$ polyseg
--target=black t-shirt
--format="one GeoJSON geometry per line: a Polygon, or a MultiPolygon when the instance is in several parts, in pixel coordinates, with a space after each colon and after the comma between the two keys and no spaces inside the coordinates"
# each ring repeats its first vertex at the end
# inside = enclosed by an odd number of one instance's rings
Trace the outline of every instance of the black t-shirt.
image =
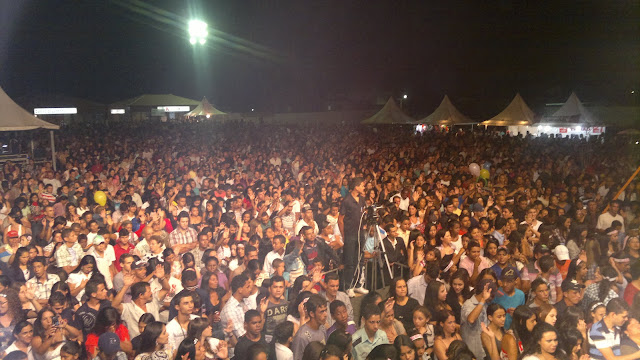
{"type": "Polygon", "coordinates": [[[90,333],[93,328],[94,328],[98,311],[106,307],[112,306],[110,300],[101,300],[99,310],[94,310],[93,308],[89,307],[87,301],[80,307],[76,313],[76,319],[82,326],[82,330],[86,339],[86,335],[90,333]]]}
{"type": "Polygon", "coordinates": [[[344,217],[343,221],[344,223],[344,227],[345,237],[349,236],[352,238],[357,236],[361,217],[365,204],[364,198],[361,196],[358,202],[350,193],[345,197],[345,198],[341,206],[340,212],[344,217]]]}
{"type": "Polygon", "coordinates": [[[264,339],[264,336],[261,335],[261,338],[255,342],[247,338],[247,336],[243,334],[238,341],[234,349],[234,355],[233,360],[241,360],[248,359],[248,348],[254,344],[258,343],[262,344],[266,348],[268,345],[264,339]]]}
{"type": "Polygon", "coordinates": [[[406,304],[402,306],[397,303],[398,302],[394,303],[394,314],[395,318],[401,322],[407,331],[414,327],[413,320],[413,312],[419,305],[418,301],[413,298],[409,297],[409,298],[406,304]]]}

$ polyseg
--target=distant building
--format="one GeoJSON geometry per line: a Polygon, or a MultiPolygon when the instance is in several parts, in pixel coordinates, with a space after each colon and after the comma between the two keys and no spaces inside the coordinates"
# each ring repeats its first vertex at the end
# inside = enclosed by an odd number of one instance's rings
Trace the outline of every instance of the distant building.
{"type": "Polygon", "coordinates": [[[170,94],[144,94],[139,96],[110,104],[108,112],[111,119],[118,120],[128,119],[132,121],[143,121],[155,118],[162,121],[174,120],[179,118],[199,105],[201,101],[186,98],[170,94]]]}

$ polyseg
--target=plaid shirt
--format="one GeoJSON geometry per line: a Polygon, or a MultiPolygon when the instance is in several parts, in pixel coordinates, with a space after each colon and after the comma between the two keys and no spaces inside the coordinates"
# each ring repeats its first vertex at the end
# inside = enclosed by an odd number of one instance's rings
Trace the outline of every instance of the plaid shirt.
{"type": "Polygon", "coordinates": [[[33,290],[35,295],[35,300],[49,299],[51,292],[52,287],[55,283],[60,281],[59,276],[52,274],[46,274],[46,279],[43,283],[36,277],[29,279],[26,283],[27,287],[33,290]]]}
{"type": "Polygon", "coordinates": [[[198,234],[196,230],[192,228],[189,228],[183,233],[180,228],[176,228],[169,236],[169,241],[171,246],[174,246],[178,244],[188,244],[192,243],[197,242],[197,238],[198,234]]]}
{"type": "Polygon", "coordinates": [[[242,336],[247,332],[244,328],[244,314],[248,309],[244,302],[238,302],[235,297],[231,296],[225,305],[220,315],[222,324],[227,324],[230,319],[233,325],[233,331],[237,338],[242,336]]]}
{"type": "Polygon", "coordinates": [[[77,266],[81,259],[84,254],[84,252],[80,244],[76,242],[70,249],[65,243],[56,250],[55,257],[57,262],[57,266],[61,268],[67,266],[77,266]]]}

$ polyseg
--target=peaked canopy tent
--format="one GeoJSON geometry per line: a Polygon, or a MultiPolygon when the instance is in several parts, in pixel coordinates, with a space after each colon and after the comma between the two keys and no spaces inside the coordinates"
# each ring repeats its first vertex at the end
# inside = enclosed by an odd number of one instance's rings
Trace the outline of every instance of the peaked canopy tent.
{"type": "Polygon", "coordinates": [[[593,114],[587,110],[573,91],[564,104],[556,111],[553,114],[543,117],[537,125],[537,133],[559,134],[563,136],[576,135],[600,135],[605,129],[593,114]]]}
{"type": "Polygon", "coordinates": [[[514,134],[525,133],[530,131],[529,127],[534,123],[535,115],[525,102],[518,92],[509,105],[501,112],[492,118],[477,125],[492,126],[502,126],[507,127],[510,133],[514,134]]]}
{"type": "Polygon", "coordinates": [[[426,117],[418,121],[419,124],[438,125],[459,125],[472,124],[473,122],[471,119],[459,112],[455,106],[451,102],[447,95],[445,95],[441,103],[435,111],[426,117]]]}
{"type": "Polygon", "coordinates": [[[55,153],[55,146],[53,130],[58,130],[60,126],[39,119],[21,107],[12,100],[0,86],[0,131],[23,131],[39,129],[46,129],[50,130],[52,160],[52,164],[55,170],[56,168],[55,153]]]}
{"type": "Polygon", "coordinates": [[[221,111],[217,109],[212,105],[210,103],[205,96],[199,105],[184,116],[189,117],[205,116],[208,118],[211,116],[219,115],[223,115],[227,113],[221,111]]]}
{"type": "Polygon", "coordinates": [[[363,124],[415,124],[415,120],[406,114],[398,107],[393,98],[389,98],[389,99],[382,109],[372,116],[366,119],[361,122],[363,124]]]}

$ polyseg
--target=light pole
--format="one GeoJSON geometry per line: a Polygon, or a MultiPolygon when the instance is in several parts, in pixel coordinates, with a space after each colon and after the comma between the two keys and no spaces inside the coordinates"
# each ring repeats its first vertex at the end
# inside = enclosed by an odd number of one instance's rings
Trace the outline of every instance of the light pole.
{"type": "Polygon", "coordinates": [[[408,98],[407,94],[405,94],[401,97],[400,102],[400,109],[404,108],[403,107],[403,103],[405,99],[406,100],[408,98]]]}

